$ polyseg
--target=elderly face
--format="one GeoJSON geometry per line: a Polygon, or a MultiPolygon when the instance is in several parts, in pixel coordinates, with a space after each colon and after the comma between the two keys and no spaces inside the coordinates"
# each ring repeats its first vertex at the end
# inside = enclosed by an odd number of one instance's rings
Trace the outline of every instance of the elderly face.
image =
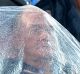
{"type": "Polygon", "coordinates": [[[23,13],[21,18],[22,22],[25,27],[25,34],[26,32],[25,37],[25,45],[24,54],[24,58],[25,62],[32,65],[36,67],[40,67],[38,68],[45,66],[43,65],[47,64],[47,60],[48,61],[50,57],[49,56],[50,49],[48,43],[49,35],[47,31],[45,30],[48,30],[47,26],[44,19],[42,14],[40,13],[34,12],[36,13],[30,12],[32,13],[23,13]]]}

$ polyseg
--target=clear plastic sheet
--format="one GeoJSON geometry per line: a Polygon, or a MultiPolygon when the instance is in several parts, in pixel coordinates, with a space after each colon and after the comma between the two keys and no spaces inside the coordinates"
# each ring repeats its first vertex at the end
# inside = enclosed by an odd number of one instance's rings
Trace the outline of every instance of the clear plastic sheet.
{"type": "Polygon", "coordinates": [[[80,43],[70,34],[68,30],[67,30],[58,22],[50,15],[44,11],[36,7],[31,5],[26,5],[28,6],[17,7],[19,6],[0,7],[0,74],[80,74],[80,43]]]}

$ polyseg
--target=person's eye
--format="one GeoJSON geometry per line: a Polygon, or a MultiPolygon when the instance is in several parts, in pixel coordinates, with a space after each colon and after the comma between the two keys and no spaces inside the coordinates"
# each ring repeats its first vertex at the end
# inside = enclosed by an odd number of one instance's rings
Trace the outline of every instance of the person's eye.
{"type": "Polygon", "coordinates": [[[33,32],[35,34],[40,34],[42,31],[39,29],[34,29],[33,32]]]}
{"type": "Polygon", "coordinates": [[[39,34],[39,33],[43,31],[41,30],[43,29],[36,27],[31,30],[33,34],[39,34]]]}
{"type": "Polygon", "coordinates": [[[34,32],[36,32],[40,31],[40,29],[36,27],[36,28],[33,29],[34,32]]]}

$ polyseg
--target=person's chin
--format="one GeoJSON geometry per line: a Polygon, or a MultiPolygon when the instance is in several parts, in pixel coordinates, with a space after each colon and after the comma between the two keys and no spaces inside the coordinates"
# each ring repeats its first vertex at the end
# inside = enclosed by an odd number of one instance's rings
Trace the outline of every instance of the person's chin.
{"type": "Polygon", "coordinates": [[[49,57],[44,57],[40,56],[42,57],[38,56],[40,57],[35,58],[33,62],[34,62],[34,66],[38,68],[45,68],[47,64],[48,66],[50,59],[49,57]]]}

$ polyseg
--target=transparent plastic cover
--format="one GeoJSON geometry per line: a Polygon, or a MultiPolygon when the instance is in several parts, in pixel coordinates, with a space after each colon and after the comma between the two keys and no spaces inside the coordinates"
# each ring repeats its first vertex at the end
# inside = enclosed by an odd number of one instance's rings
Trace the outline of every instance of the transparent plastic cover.
{"type": "Polygon", "coordinates": [[[14,6],[0,7],[0,74],[80,74],[80,43],[71,35],[69,31],[65,28],[50,15],[44,11],[37,7],[30,5],[26,5],[28,6],[17,7],[19,6],[14,6]]]}

